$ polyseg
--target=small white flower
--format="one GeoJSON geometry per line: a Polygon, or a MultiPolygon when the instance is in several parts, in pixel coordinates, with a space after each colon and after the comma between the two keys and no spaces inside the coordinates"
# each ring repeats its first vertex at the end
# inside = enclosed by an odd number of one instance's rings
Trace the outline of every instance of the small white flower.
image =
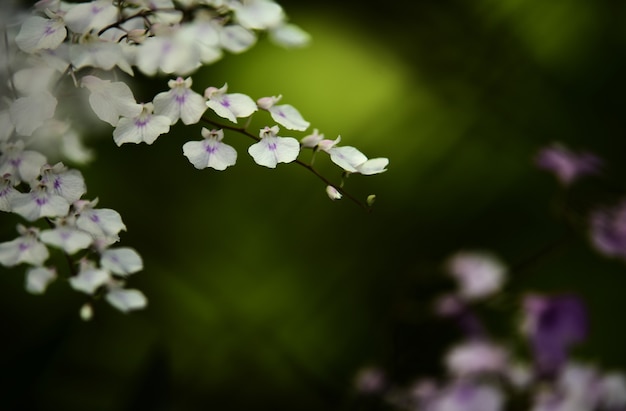
{"type": "Polygon", "coordinates": [[[77,227],[91,234],[97,239],[102,240],[107,244],[116,243],[119,239],[119,232],[126,229],[125,225],[122,221],[120,214],[115,210],[103,208],[101,209],[95,209],[87,206],[85,209],[81,210],[76,222],[77,227]]]}
{"type": "Polygon", "coordinates": [[[124,117],[120,118],[116,128],[113,133],[115,143],[119,146],[125,143],[139,143],[144,142],[151,145],[160,135],[169,132],[171,121],[169,117],[153,114],[153,107],[152,103],[141,104],[142,110],[138,116],[131,118],[124,117]]]}
{"type": "Polygon", "coordinates": [[[277,105],[275,104],[283,97],[279,95],[280,96],[265,97],[258,100],[259,107],[269,112],[274,121],[288,129],[293,130],[304,131],[308,128],[310,124],[308,121],[304,120],[299,111],[289,104],[277,105]]]}
{"type": "Polygon", "coordinates": [[[154,25],[152,30],[156,35],[148,38],[142,43],[137,46],[136,63],[137,67],[145,74],[149,76],[153,76],[159,71],[168,74],[187,75],[201,66],[201,56],[200,49],[194,44],[197,39],[190,40],[188,30],[182,30],[180,26],[172,26],[154,25]]]}
{"type": "Polygon", "coordinates": [[[258,108],[254,101],[247,95],[239,93],[226,94],[226,92],[228,87],[226,83],[222,88],[210,87],[206,89],[204,94],[207,99],[206,105],[214,111],[218,116],[228,119],[233,123],[237,123],[236,117],[247,117],[253,114],[258,108]]]}
{"type": "Polygon", "coordinates": [[[0,177],[0,211],[9,212],[11,211],[11,202],[15,195],[21,193],[13,187],[11,180],[8,175],[5,177],[0,177]]]}
{"type": "Polygon", "coordinates": [[[134,310],[143,309],[147,304],[147,300],[144,294],[140,290],[130,289],[114,288],[109,290],[105,297],[108,302],[114,307],[123,312],[128,312],[134,310]]]}
{"type": "Polygon", "coordinates": [[[266,127],[260,131],[261,140],[249,147],[248,151],[257,164],[271,168],[275,168],[278,163],[288,163],[294,161],[298,156],[300,148],[299,142],[295,138],[289,137],[283,137],[277,136],[279,129],[277,125],[272,127],[266,127]]]}
{"type": "Polygon", "coordinates": [[[20,193],[13,196],[10,203],[11,208],[13,212],[20,215],[29,221],[34,221],[43,217],[63,217],[68,215],[70,204],[67,200],[44,185],[40,184],[32,189],[29,193],[20,193]]]}
{"type": "Polygon", "coordinates": [[[31,136],[33,132],[43,125],[45,121],[53,117],[57,106],[57,99],[49,92],[45,90],[24,97],[20,97],[11,104],[10,109],[10,116],[15,128],[16,132],[24,136],[31,136]]]}
{"type": "Polygon", "coordinates": [[[75,276],[69,279],[70,286],[74,289],[88,294],[92,294],[101,286],[107,283],[110,278],[110,274],[105,270],[97,268],[94,263],[86,260],[82,260],[79,273],[75,276]]]}
{"type": "Polygon", "coordinates": [[[41,241],[47,244],[64,250],[67,254],[72,255],[81,250],[87,249],[93,243],[93,237],[85,231],[80,230],[67,226],[59,226],[59,227],[42,231],[39,237],[41,241]]]}
{"type": "Polygon", "coordinates": [[[69,169],[62,163],[58,163],[53,166],[43,166],[41,170],[41,176],[40,183],[46,186],[55,193],[66,199],[70,204],[81,198],[86,192],[86,187],[83,176],[79,170],[75,169],[69,169]]]}
{"type": "Polygon", "coordinates": [[[55,49],[63,42],[67,34],[67,31],[62,18],[51,18],[49,19],[38,16],[31,16],[24,21],[15,39],[16,43],[20,49],[28,53],[32,53],[44,49],[55,49]]]}
{"type": "Polygon", "coordinates": [[[109,80],[103,80],[95,76],[87,75],[82,78],[81,84],[90,91],[89,102],[95,114],[102,120],[114,126],[116,126],[121,116],[130,117],[136,117],[141,114],[143,107],[136,102],[131,90],[127,84],[123,82],[112,82],[109,80]]]}
{"type": "Polygon", "coordinates": [[[490,254],[481,252],[459,252],[451,257],[447,263],[447,267],[450,274],[458,281],[459,287],[459,295],[468,300],[476,300],[484,298],[496,292],[501,288],[506,276],[506,268],[502,262],[494,256],[490,254]]]}
{"type": "Polygon", "coordinates": [[[342,198],[342,194],[334,187],[330,185],[329,184],[326,188],[326,192],[329,198],[334,201],[334,200],[338,200],[342,198]]]}
{"type": "Polygon", "coordinates": [[[43,294],[50,283],[57,278],[57,274],[55,269],[51,268],[41,267],[32,267],[27,270],[26,275],[26,283],[25,287],[27,291],[33,294],[43,294]]]}
{"type": "Polygon", "coordinates": [[[11,267],[21,263],[25,263],[40,267],[49,257],[49,253],[45,245],[39,242],[38,237],[38,230],[35,228],[28,229],[20,225],[18,227],[19,237],[11,241],[0,243],[0,264],[7,267],[11,267]]]}
{"type": "Polygon", "coordinates": [[[446,364],[449,371],[454,375],[460,377],[484,373],[498,373],[506,371],[506,367],[508,362],[508,354],[505,349],[497,345],[484,341],[467,341],[455,347],[446,354],[446,364]]]}
{"type": "Polygon", "coordinates": [[[111,248],[104,251],[101,256],[100,263],[103,268],[108,270],[115,274],[117,274],[125,276],[139,271],[143,269],[143,262],[141,257],[134,249],[126,247],[122,247],[118,248],[111,248]]]}
{"type": "Polygon", "coordinates": [[[192,141],[188,142],[183,145],[183,153],[197,169],[203,169],[207,167],[222,171],[236,163],[237,153],[234,148],[221,142],[224,136],[223,130],[210,130],[203,128],[201,132],[205,140],[199,141],[192,141]]]}
{"type": "Polygon", "coordinates": [[[8,143],[0,144],[0,150],[2,153],[0,156],[0,175],[4,176],[8,174],[14,186],[22,182],[31,183],[39,176],[41,168],[47,161],[46,157],[36,151],[28,150],[24,150],[24,145],[23,141],[19,140],[13,143],[8,143]]]}
{"type": "Polygon", "coordinates": [[[192,79],[189,77],[185,79],[178,77],[177,79],[168,81],[169,91],[160,93],[155,96],[153,100],[155,114],[165,116],[169,118],[172,125],[176,123],[180,118],[185,125],[198,123],[202,115],[207,109],[206,101],[202,96],[191,89],[192,79]]]}
{"type": "Polygon", "coordinates": [[[111,0],[97,0],[92,2],[77,4],[72,4],[64,17],[65,23],[69,29],[76,33],[85,33],[91,30],[99,30],[113,23],[117,20],[118,10],[111,0]]]}

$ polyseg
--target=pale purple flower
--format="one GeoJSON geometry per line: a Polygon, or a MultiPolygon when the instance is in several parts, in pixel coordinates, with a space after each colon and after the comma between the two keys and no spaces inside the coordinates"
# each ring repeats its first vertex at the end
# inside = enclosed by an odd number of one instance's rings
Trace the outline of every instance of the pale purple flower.
{"type": "Polygon", "coordinates": [[[169,80],[168,83],[170,90],[166,92],[162,92],[156,95],[153,100],[155,114],[165,116],[169,118],[172,125],[176,123],[180,118],[185,125],[198,123],[202,115],[207,109],[206,101],[202,96],[191,89],[192,81],[191,76],[185,79],[179,77],[175,80],[169,80]]]}
{"type": "Polygon", "coordinates": [[[618,257],[626,260],[626,200],[623,200],[615,206],[607,208],[598,208],[591,213],[590,222],[590,235],[593,246],[601,253],[610,257],[618,257]]]}
{"type": "Polygon", "coordinates": [[[93,262],[86,260],[82,260],[78,274],[69,279],[70,286],[74,289],[88,294],[92,294],[101,286],[109,282],[111,277],[108,271],[97,267],[93,262]]]}
{"type": "Polygon", "coordinates": [[[598,172],[602,162],[600,158],[588,152],[575,153],[563,146],[558,144],[553,145],[542,149],[535,158],[536,165],[542,169],[553,172],[558,180],[565,186],[569,185],[582,176],[599,173],[598,172]]]}
{"type": "Polygon", "coordinates": [[[97,0],[86,3],[76,4],[71,4],[69,9],[64,17],[65,23],[69,29],[76,33],[85,33],[93,29],[97,31],[113,23],[117,20],[118,12],[118,8],[109,0],[97,0]]]}
{"type": "Polygon", "coordinates": [[[183,153],[197,169],[203,169],[209,167],[221,171],[236,163],[237,153],[234,148],[222,142],[224,137],[223,130],[209,130],[204,127],[201,131],[204,140],[200,141],[192,141],[188,142],[183,145],[183,153]]]}
{"type": "Polygon", "coordinates": [[[21,193],[13,187],[11,180],[8,174],[7,175],[0,177],[0,211],[9,212],[11,211],[11,202],[15,195],[21,193]]]}
{"type": "Polygon", "coordinates": [[[254,101],[247,95],[239,93],[226,94],[228,87],[226,83],[222,88],[209,87],[205,90],[204,95],[207,99],[206,105],[214,111],[218,116],[228,119],[233,123],[237,123],[237,117],[248,117],[254,113],[258,108],[254,101]]]}
{"type": "Polygon", "coordinates": [[[266,127],[260,131],[261,140],[257,143],[249,147],[248,151],[256,163],[263,166],[271,168],[275,168],[278,163],[288,163],[294,161],[298,156],[300,148],[300,144],[295,138],[289,137],[281,137],[276,134],[280,131],[277,125],[272,127],[266,127]]]}
{"type": "Polygon", "coordinates": [[[453,383],[441,391],[433,400],[429,402],[428,411],[500,411],[504,409],[504,396],[502,392],[495,387],[488,385],[480,385],[465,381],[453,383]]]}
{"type": "Polygon", "coordinates": [[[522,329],[529,339],[533,352],[536,372],[540,375],[552,376],[565,364],[569,348],[573,345],[582,341],[587,335],[588,325],[585,307],[580,299],[574,295],[546,296],[533,294],[525,297],[523,305],[524,313],[522,329]]]}
{"type": "Polygon", "coordinates": [[[96,239],[107,245],[113,244],[119,240],[119,232],[126,229],[125,225],[122,221],[120,214],[114,210],[105,208],[95,209],[95,202],[89,203],[85,202],[85,204],[80,204],[78,211],[79,214],[76,220],[76,226],[81,229],[91,234],[96,239]]]}

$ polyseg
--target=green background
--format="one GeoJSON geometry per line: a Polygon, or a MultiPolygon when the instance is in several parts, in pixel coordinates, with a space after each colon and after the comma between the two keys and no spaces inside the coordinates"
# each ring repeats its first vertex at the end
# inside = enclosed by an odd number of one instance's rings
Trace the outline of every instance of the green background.
{"type": "MultiPolygon", "coordinates": [[[[609,203],[623,195],[625,128],[626,3],[618,1],[560,0],[478,0],[391,2],[281,1],[291,19],[313,35],[312,45],[302,50],[284,50],[264,40],[246,54],[231,56],[193,75],[196,91],[229,83],[229,91],[260,97],[279,94],[327,137],[342,136],[342,144],[355,146],[370,157],[390,157],[389,171],[379,176],[350,176],[345,187],[361,199],[374,192],[378,199],[370,214],[345,199],[332,203],[324,192],[324,184],[298,165],[280,165],[275,171],[256,166],[246,151],[252,140],[227,132],[225,141],[240,152],[237,165],[222,172],[194,169],[181,152],[183,142],[200,139],[200,126],[176,127],[151,146],[115,145],[110,137],[89,140],[99,155],[83,172],[88,185],[87,198],[100,197],[99,206],[119,210],[127,226],[121,245],[134,247],[144,258],[145,270],[131,278],[129,285],[143,290],[149,299],[148,309],[124,316],[103,302],[95,306],[95,320],[84,324],[77,315],[84,298],[64,284],[53,284],[43,297],[24,292],[24,267],[0,270],[1,384],[0,410],[239,410],[248,409],[337,410],[361,408],[352,387],[354,374],[364,366],[382,366],[397,385],[440,372],[442,354],[459,336],[455,327],[430,314],[432,299],[452,286],[441,270],[446,257],[461,249],[491,250],[513,268],[504,295],[482,307],[495,336],[513,344],[523,357],[526,348],[516,335],[519,318],[518,297],[525,292],[576,293],[587,301],[591,319],[591,336],[576,351],[577,357],[607,368],[626,368],[626,335],[624,328],[626,269],[623,262],[604,259],[590,248],[585,229],[579,224],[594,204],[609,203]],[[531,160],[540,148],[555,141],[597,153],[605,159],[605,174],[599,179],[587,179],[566,192],[552,176],[536,169],[531,160]]],[[[0,215],[2,241],[13,239],[18,218],[0,215]]],[[[340,171],[320,155],[316,163],[325,175],[338,182],[340,171]]],[[[143,87],[147,99],[166,88],[164,78],[143,87]]],[[[270,118],[261,112],[254,117],[261,127],[270,118]]]]}

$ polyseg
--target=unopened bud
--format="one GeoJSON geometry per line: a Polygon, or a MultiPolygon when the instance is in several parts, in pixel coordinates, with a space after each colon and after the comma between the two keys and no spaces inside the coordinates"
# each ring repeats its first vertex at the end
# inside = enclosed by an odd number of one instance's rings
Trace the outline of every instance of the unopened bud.
{"type": "Polygon", "coordinates": [[[80,312],[80,316],[83,321],[89,321],[92,319],[93,315],[93,311],[92,307],[88,302],[81,307],[80,312]]]}
{"type": "Polygon", "coordinates": [[[370,206],[371,207],[374,203],[376,199],[376,195],[373,194],[368,196],[366,201],[368,206],[370,206]]]}
{"type": "Polygon", "coordinates": [[[342,198],[342,194],[334,187],[330,185],[329,184],[326,188],[326,192],[330,199],[334,201],[334,200],[338,200],[342,198]]]}

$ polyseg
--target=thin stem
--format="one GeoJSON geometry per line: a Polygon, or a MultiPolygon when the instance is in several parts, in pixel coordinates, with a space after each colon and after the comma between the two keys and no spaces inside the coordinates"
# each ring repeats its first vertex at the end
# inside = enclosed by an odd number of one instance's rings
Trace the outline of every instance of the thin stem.
{"type": "MultiPolygon", "coordinates": [[[[343,189],[343,177],[340,186],[331,182],[317,171],[313,166],[302,161],[302,160],[297,159],[293,162],[308,170],[327,185],[335,188],[341,194],[349,199],[367,212],[371,212],[371,207],[359,200],[350,193],[343,189]]],[[[247,136],[256,141],[260,141],[261,139],[248,131],[245,127],[232,126],[219,123],[205,117],[201,117],[204,121],[214,126],[224,129],[230,130],[247,136]]]]}

